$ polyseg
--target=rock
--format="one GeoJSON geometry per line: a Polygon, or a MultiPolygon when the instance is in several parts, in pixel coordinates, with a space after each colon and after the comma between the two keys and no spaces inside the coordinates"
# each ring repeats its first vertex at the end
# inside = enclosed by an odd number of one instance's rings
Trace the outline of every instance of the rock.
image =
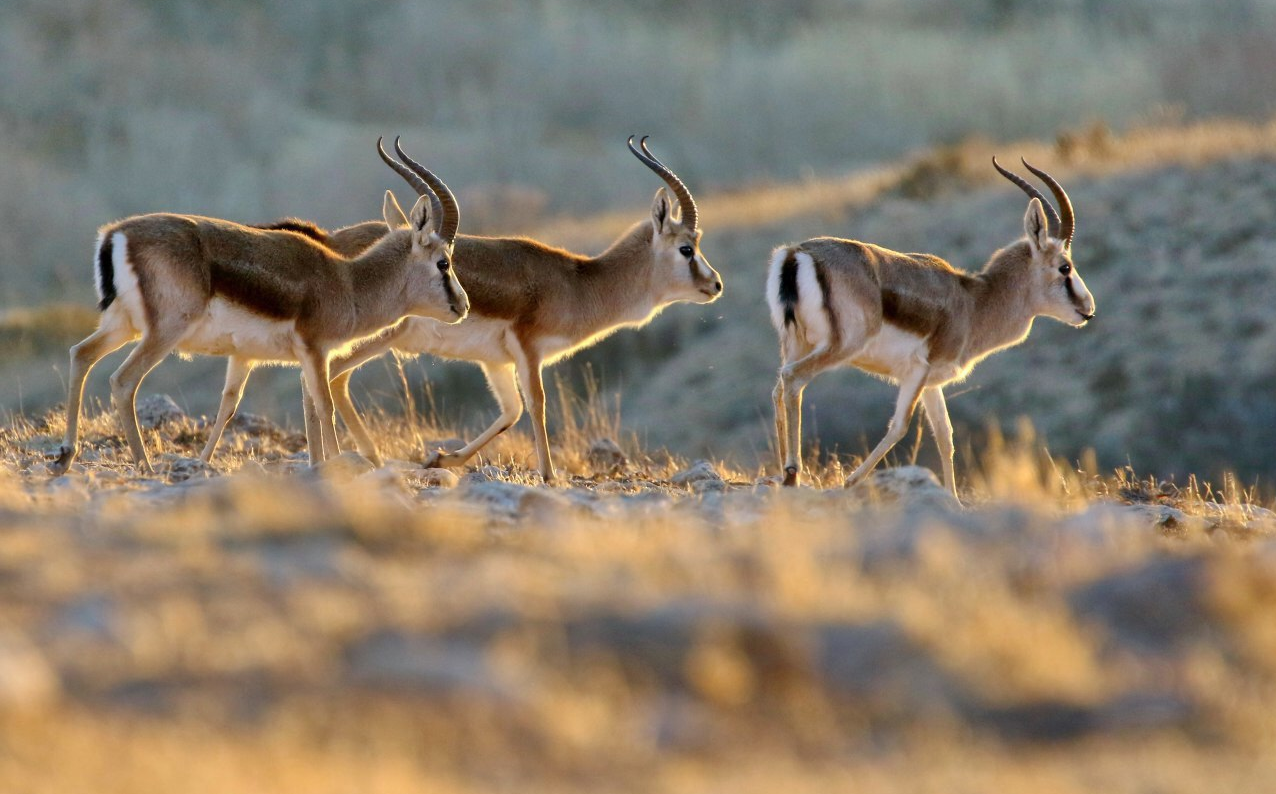
{"type": "Polygon", "coordinates": [[[168,463],[168,475],[171,482],[182,482],[194,478],[203,478],[215,476],[220,472],[216,469],[199,458],[176,457],[168,463]]]}
{"type": "Polygon", "coordinates": [[[56,494],[60,498],[76,501],[85,501],[91,498],[85,475],[72,473],[63,475],[53,478],[48,481],[47,487],[50,494],[56,494]]]}
{"type": "Polygon", "coordinates": [[[139,424],[142,428],[151,429],[156,429],[170,422],[179,421],[186,418],[186,414],[168,394],[151,394],[136,402],[136,411],[139,424]]]}
{"type": "Polygon", "coordinates": [[[407,481],[412,485],[419,488],[428,488],[449,489],[457,487],[460,481],[459,476],[451,470],[442,468],[417,468],[406,473],[407,481]]]}
{"type": "Polygon", "coordinates": [[[458,496],[466,502],[483,506],[493,515],[510,519],[527,518],[557,511],[569,506],[565,498],[549,489],[533,487],[501,481],[473,481],[468,478],[457,492],[458,496]]]}
{"type": "Polygon", "coordinates": [[[1208,635],[1213,624],[1206,605],[1207,573],[1205,560],[1200,558],[1153,560],[1135,568],[1116,573],[1077,589],[1067,599],[1078,614],[1106,625],[1117,644],[1154,652],[1167,652],[1188,644],[1195,639],[1208,635]]]}
{"type": "Polygon", "coordinates": [[[697,460],[688,468],[675,474],[670,478],[670,482],[675,485],[688,486],[699,481],[714,480],[721,482],[722,478],[710,462],[706,460],[697,460]]]}
{"type": "Polygon", "coordinates": [[[315,475],[324,479],[336,481],[347,481],[374,470],[375,466],[366,458],[357,452],[349,451],[319,463],[311,469],[315,475]]]}
{"type": "Polygon", "coordinates": [[[36,646],[23,636],[9,631],[0,632],[0,708],[28,708],[43,705],[55,699],[59,693],[60,687],[57,675],[36,646]]]}
{"type": "Polygon", "coordinates": [[[504,481],[505,472],[497,466],[491,465],[486,465],[476,470],[468,473],[462,478],[462,482],[469,483],[498,482],[504,481]]]}
{"type": "Polygon", "coordinates": [[[1121,507],[1121,512],[1135,518],[1139,521],[1157,527],[1164,534],[1179,537],[1185,537],[1189,535],[1206,533],[1213,528],[1214,523],[1208,519],[1197,516],[1191,516],[1176,508],[1161,504],[1133,504],[1121,507]]]}
{"type": "Polygon", "coordinates": [[[691,481],[691,490],[695,493],[699,494],[714,493],[721,493],[727,491],[727,484],[721,479],[704,478],[691,481]]]}
{"type": "Polygon", "coordinates": [[[934,508],[944,510],[958,510],[961,506],[952,493],[942,486],[934,473],[925,467],[917,466],[904,466],[895,468],[879,469],[870,474],[868,478],[850,487],[851,497],[864,501],[902,506],[910,508],[934,508]]]}
{"type": "Polygon", "coordinates": [[[423,635],[413,635],[395,631],[380,631],[352,647],[347,655],[348,675],[354,683],[382,688],[403,689],[450,694],[463,690],[501,694],[502,688],[490,669],[483,646],[423,635]]]}
{"type": "Polygon", "coordinates": [[[253,435],[266,435],[272,433],[276,429],[273,423],[265,416],[249,413],[236,413],[227,427],[238,432],[253,435]]]}
{"type": "Polygon", "coordinates": [[[591,442],[586,453],[586,460],[595,473],[602,474],[612,474],[623,469],[627,464],[627,459],[617,443],[609,438],[599,438],[591,442]]]}
{"type": "Polygon", "coordinates": [[[943,710],[951,705],[956,688],[929,654],[910,639],[894,622],[882,621],[868,624],[831,624],[820,627],[816,634],[819,649],[816,659],[817,671],[829,690],[865,703],[875,712],[896,714],[943,710]]]}
{"type": "Polygon", "coordinates": [[[1188,725],[1195,711],[1190,701],[1176,695],[1160,693],[1133,693],[1100,705],[1078,704],[1055,701],[1040,701],[1021,704],[988,706],[966,703],[965,716],[968,721],[993,731],[1006,740],[1018,742],[1050,742],[1073,741],[1089,735],[1159,730],[1188,725]]]}

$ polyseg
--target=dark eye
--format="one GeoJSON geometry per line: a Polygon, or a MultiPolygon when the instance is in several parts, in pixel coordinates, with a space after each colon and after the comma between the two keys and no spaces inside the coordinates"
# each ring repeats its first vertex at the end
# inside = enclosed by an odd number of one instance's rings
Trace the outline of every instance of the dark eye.
{"type": "Polygon", "coordinates": [[[679,252],[685,257],[689,259],[694,255],[694,249],[688,245],[684,245],[679,248],[679,252]]]}
{"type": "Polygon", "coordinates": [[[437,267],[440,272],[445,273],[449,270],[450,266],[449,260],[445,258],[440,260],[436,263],[437,267]]]}
{"type": "Polygon", "coordinates": [[[1060,273],[1066,276],[1071,273],[1072,269],[1071,263],[1063,263],[1058,269],[1060,273]]]}

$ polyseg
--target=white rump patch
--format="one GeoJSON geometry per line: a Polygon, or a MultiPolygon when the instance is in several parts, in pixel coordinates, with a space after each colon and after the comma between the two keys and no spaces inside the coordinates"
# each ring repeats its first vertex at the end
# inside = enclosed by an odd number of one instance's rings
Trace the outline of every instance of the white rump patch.
{"type": "Polygon", "coordinates": [[[796,313],[807,343],[813,346],[829,345],[832,331],[824,304],[827,297],[822,292],[816,274],[814,261],[810,254],[798,251],[795,255],[797,266],[798,303],[796,313]]]}
{"type": "Polygon", "coordinates": [[[765,291],[766,300],[770,310],[773,325],[779,333],[783,333],[784,310],[779,299],[779,289],[781,269],[791,249],[785,245],[774,250],[768,268],[765,291]]]}
{"type": "Polygon", "coordinates": [[[92,268],[95,290],[99,300],[104,298],[103,284],[101,278],[101,271],[99,265],[100,252],[104,241],[104,235],[99,232],[95,239],[95,245],[93,249],[93,255],[92,268]]]}
{"type": "Polygon", "coordinates": [[[112,260],[114,273],[113,278],[117,296],[115,300],[121,305],[133,327],[139,331],[144,331],[146,327],[146,314],[137,276],[128,256],[128,241],[125,233],[117,230],[112,237],[112,260]]]}

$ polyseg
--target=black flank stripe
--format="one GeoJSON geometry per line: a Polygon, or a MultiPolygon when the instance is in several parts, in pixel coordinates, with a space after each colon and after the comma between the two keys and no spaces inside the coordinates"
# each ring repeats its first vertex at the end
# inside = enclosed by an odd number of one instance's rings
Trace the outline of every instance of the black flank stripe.
{"type": "Polygon", "coordinates": [[[101,292],[98,305],[99,311],[105,311],[113,302],[117,296],[114,280],[113,257],[113,233],[109,233],[104,236],[103,241],[98,251],[97,263],[101,292]]]}
{"type": "Polygon", "coordinates": [[[840,328],[837,315],[831,301],[831,294],[825,270],[819,261],[812,261],[818,285],[822,295],[823,307],[830,327],[830,346],[834,348],[838,347],[840,343],[840,328]]]}

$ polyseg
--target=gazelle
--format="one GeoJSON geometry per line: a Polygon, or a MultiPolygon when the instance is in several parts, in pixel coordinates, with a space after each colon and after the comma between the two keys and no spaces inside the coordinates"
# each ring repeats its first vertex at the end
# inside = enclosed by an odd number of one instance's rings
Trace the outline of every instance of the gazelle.
{"type": "MultiPolygon", "coordinates": [[[[253,224],[254,228],[291,231],[308,237],[346,258],[355,258],[377,243],[391,230],[410,228],[410,223],[391,191],[386,191],[383,201],[382,220],[362,222],[329,232],[306,220],[287,218],[267,224],[253,224]]],[[[210,461],[229,421],[233,418],[240,402],[249,376],[259,362],[247,355],[232,353],[229,357],[222,395],[217,416],[200,457],[206,463],[210,461]]],[[[451,244],[459,224],[459,209],[454,196],[442,181],[432,176],[439,189],[439,195],[416,174],[388,156],[378,141],[378,153],[387,164],[404,178],[419,196],[429,199],[433,216],[439,219],[440,235],[451,244]]],[[[324,457],[320,428],[322,424],[302,373],[303,410],[307,440],[311,460],[316,462],[324,457]]]]}
{"type": "MultiPolygon", "coordinates": [[[[500,407],[500,416],[467,446],[454,452],[435,450],[427,457],[427,466],[460,466],[521,417],[525,400],[532,419],[539,471],[547,482],[554,476],[545,421],[543,367],[592,344],[620,328],[644,325],[669,304],[683,300],[706,304],[719,298],[723,288],[721,278],[698,251],[701,237],[695,200],[682,180],[647,149],[645,136],[636,147],[631,136],[627,145],[636,158],[662,178],[679,203],[675,210],[664,187],[656,191],[649,220],[638,222],[596,257],[586,257],[525,238],[491,238],[460,235],[456,241],[457,275],[470,297],[472,310],[465,323],[453,326],[428,319],[410,318],[333,361],[333,397],[361,452],[375,461],[380,460],[372,440],[348,397],[350,370],[392,348],[408,354],[422,353],[479,363],[500,407]]],[[[414,164],[400,149],[396,151],[407,164],[414,164]]]]}
{"type": "Polygon", "coordinates": [[[941,456],[945,486],[956,495],[951,424],[941,388],[966,377],[982,358],[1025,340],[1036,316],[1047,316],[1079,328],[1095,317],[1095,302],[1070,259],[1076,219],[1068,195],[1054,178],[1024,161],[1024,165],[1050,188],[1059,204],[1058,213],[1032,184],[1001,167],[993,157],[994,168],[1031,197],[1023,220],[1026,237],[994,253],[979,273],[971,275],[932,255],[900,253],[862,242],[824,237],[776,249],[771,259],[765,291],[772,319],[780,340],[781,366],[773,395],[778,453],[784,470],[784,486],[797,485],[800,470],[801,404],[804,387],[820,372],[848,364],[899,384],[899,391],[886,435],[845,481],[850,486],[863,479],[905,434],[918,401],[922,402],[941,456]]]}
{"type": "Polygon", "coordinates": [[[358,257],[347,259],[296,230],[255,228],[228,221],[188,215],[151,214],[132,217],[103,227],[98,236],[95,280],[102,313],[97,331],[71,348],[66,437],[50,470],[59,474],[72,464],[77,451],[78,421],[84,381],[92,367],[105,355],[140,337],[140,341],[111,377],[112,396],[135,462],[142,470],[151,471],[135,413],[135,395],[144,376],[170,352],[231,356],[256,362],[300,362],[308,392],[319,407],[321,456],[338,449],[329,382],[330,356],[411,314],[432,317],[443,323],[460,321],[468,312],[468,300],[450,265],[457,218],[442,211],[439,198],[429,191],[420,191],[406,228],[394,228],[358,257]]]}

